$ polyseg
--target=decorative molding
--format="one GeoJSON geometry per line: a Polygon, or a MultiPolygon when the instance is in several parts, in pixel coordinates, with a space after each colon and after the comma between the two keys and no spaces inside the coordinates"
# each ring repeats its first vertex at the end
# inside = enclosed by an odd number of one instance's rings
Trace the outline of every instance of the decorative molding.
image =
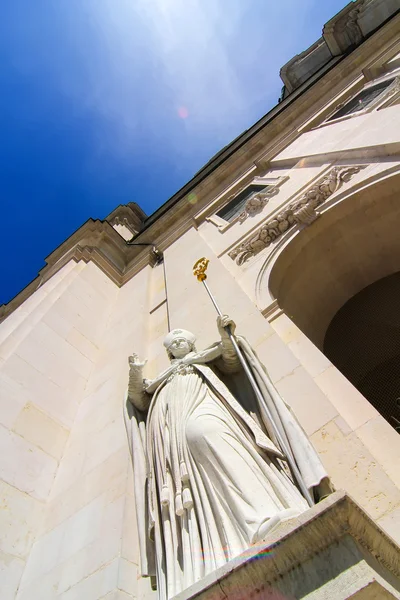
{"type": "Polygon", "coordinates": [[[86,263],[91,262],[100,268],[119,288],[144,267],[148,265],[153,267],[160,262],[162,255],[151,243],[140,245],[128,245],[108,221],[94,220],[90,219],[76,231],[46,258],[46,266],[41,269],[38,276],[31,282],[18,294],[5,305],[0,305],[0,322],[3,320],[17,308],[32,294],[72,259],[76,262],[82,261],[86,263]]]}
{"type": "Polygon", "coordinates": [[[276,215],[259,228],[255,235],[229,252],[229,256],[240,266],[251,257],[259,253],[292,227],[296,225],[310,225],[320,216],[316,209],[341,187],[343,183],[349,181],[353,175],[359,172],[365,166],[338,166],[333,168],[320,180],[310,188],[298,199],[291,203],[281,212],[276,215]]]}
{"type": "Polygon", "coordinates": [[[351,4],[347,6],[337,15],[332,19],[326,23],[323,29],[323,37],[329,49],[333,56],[339,56],[346,52],[351,48],[359,45],[362,41],[364,36],[358,23],[358,18],[362,3],[355,7],[351,4]]]}
{"type": "Polygon", "coordinates": [[[126,227],[132,234],[132,236],[138,233],[142,229],[145,218],[146,220],[146,215],[142,209],[134,202],[131,202],[126,205],[120,205],[105,218],[111,226],[122,225],[126,227]]]}
{"type": "Polygon", "coordinates": [[[261,311],[261,313],[268,322],[270,323],[284,313],[283,309],[278,305],[278,301],[275,299],[265,308],[261,311]]]}
{"type": "Polygon", "coordinates": [[[123,225],[129,228],[129,229],[133,229],[132,224],[128,219],[129,218],[118,216],[118,215],[113,218],[114,219],[109,220],[109,222],[112,226],[117,225],[123,225]]]}
{"type": "Polygon", "coordinates": [[[257,193],[248,199],[245,205],[244,209],[239,215],[237,220],[242,224],[248,217],[252,217],[260,213],[269,201],[269,199],[275,195],[279,192],[279,185],[275,185],[270,187],[270,189],[257,193]]]}

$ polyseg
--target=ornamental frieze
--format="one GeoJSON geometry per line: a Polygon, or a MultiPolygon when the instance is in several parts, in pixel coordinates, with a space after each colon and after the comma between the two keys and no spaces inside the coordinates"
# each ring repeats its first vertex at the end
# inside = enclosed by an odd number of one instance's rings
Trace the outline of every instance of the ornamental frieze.
{"type": "Polygon", "coordinates": [[[309,225],[318,218],[319,214],[316,209],[322,204],[346,182],[350,180],[352,176],[362,170],[363,166],[339,166],[333,168],[320,180],[309,189],[298,199],[288,205],[285,209],[262,225],[252,237],[229,252],[229,256],[240,266],[251,257],[257,254],[268,246],[288,230],[298,224],[309,225]]]}

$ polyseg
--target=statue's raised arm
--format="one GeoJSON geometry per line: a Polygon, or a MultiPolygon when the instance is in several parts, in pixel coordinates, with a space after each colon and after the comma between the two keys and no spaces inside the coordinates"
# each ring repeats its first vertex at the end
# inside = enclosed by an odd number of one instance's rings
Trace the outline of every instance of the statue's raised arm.
{"type": "Polygon", "coordinates": [[[143,378],[143,368],[147,361],[141,361],[136,353],[134,353],[128,358],[129,366],[128,400],[139,410],[144,411],[148,409],[150,402],[151,396],[145,392],[145,382],[143,378]]]}

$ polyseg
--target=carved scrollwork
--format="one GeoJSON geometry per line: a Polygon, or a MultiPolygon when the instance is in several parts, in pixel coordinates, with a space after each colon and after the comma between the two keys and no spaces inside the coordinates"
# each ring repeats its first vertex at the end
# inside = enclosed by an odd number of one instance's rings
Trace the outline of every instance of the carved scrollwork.
{"type": "Polygon", "coordinates": [[[270,198],[278,193],[279,188],[274,186],[261,192],[255,194],[249,198],[245,205],[244,209],[238,218],[239,222],[243,222],[249,217],[251,217],[261,212],[268,202],[270,198]]]}
{"type": "Polygon", "coordinates": [[[109,222],[112,226],[117,225],[123,225],[129,228],[133,226],[132,225],[128,220],[127,218],[119,215],[117,215],[110,219],[109,222]]]}
{"type": "Polygon", "coordinates": [[[364,167],[360,166],[349,166],[341,167],[335,167],[318,182],[316,183],[298,199],[290,204],[281,212],[261,226],[253,237],[239,245],[229,252],[229,256],[240,265],[267,247],[284,233],[296,224],[309,225],[317,219],[319,215],[316,209],[329,198],[332,194],[338,190],[343,183],[349,181],[352,176],[360,171],[364,167]]]}

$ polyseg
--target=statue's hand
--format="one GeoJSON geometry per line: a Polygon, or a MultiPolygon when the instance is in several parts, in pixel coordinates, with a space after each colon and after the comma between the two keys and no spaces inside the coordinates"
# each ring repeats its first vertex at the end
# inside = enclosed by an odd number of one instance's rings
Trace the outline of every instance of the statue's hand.
{"type": "Polygon", "coordinates": [[[223,337],[228,337],[228,333],[225,328],[229,326],[230,330],[232,334],[234,333],[236,328],[236,324],[234,322],[229,316],[225,315],[221,316],[223,317],[219,316],[217,318],[217,324],[218,330],[222,338],[223,337]]]}
{"type": "Polygon", "coordinates": [[[147,362],[147,360],[141,361],[138,356],[137,354],[133,353],[128,359],[129,365],[131,368],[139,370],[142,369],[147,362]]]}

